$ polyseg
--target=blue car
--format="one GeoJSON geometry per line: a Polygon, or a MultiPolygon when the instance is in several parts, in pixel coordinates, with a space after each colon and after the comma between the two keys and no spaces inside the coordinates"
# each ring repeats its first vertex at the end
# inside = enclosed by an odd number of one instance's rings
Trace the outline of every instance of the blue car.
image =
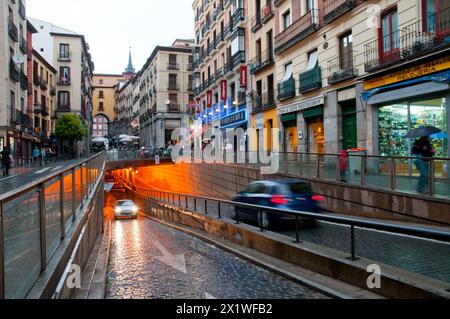
{"type": "MultiPolygon", "coordinates": [[[[276,208],[303,212],[320,213],[323,211],[321,204],[325,199],[324,197],[314,194],[310,183],[302,180],[289,179],[285,180],[257,181],[247,186],[245,190],[238,194],[233,200],[235,202],[276,208]]],[[[257,210],[249,208],[240,207],[236,207],[232,218],[237,218],[236,213],[240,221],[256,221],[259,227],[269,228],[276,223],[285,222],[291,222],[295,221],[295,216],[289,215],[283,215],[267,212],[263,212],[262,220],[257,210]]]]}

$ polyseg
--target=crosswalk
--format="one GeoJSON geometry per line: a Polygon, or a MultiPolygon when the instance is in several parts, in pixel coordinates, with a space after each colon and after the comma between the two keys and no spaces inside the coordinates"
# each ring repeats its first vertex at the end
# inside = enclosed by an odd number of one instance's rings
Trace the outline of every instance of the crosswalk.
{"type": "Polygon", "coordinates": [[[45,173],[49,171],[52,172],[56,171],[64,167],[62,166],[58,166],[53,168],[52,167],[48,167],[35,172],[34,173],[35,175],[39,175],[45,173]]]}

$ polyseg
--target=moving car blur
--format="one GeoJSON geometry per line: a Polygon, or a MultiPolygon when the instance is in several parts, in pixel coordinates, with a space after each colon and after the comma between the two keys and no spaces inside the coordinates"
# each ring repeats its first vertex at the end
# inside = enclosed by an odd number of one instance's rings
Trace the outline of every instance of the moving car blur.
{"type": "MultiPolygon", "coordinates": [[[[294,179],[288,179],[284,180],[258,181],[249,185],[232,200],[235,202],[263,206],[274,208],[281,209],[312,213],[322,213],[323,211],[321,204],[325,199],[324,197],[314,194],[310,183],[302,180],[294,179]]],[[[263,212],[262,220],[258,211],[254,209],[241,207],[236,207],[235,213],[239,214],[239,219],[243,221],[250,221],[257,222],[258,226],[266,228],[282,223],[292,223],[296,220],[295,216],[267,212],[263,212]]],[[[305,219],[299,219],[304,222],[311,222],[311,220],[305,219]]]]}

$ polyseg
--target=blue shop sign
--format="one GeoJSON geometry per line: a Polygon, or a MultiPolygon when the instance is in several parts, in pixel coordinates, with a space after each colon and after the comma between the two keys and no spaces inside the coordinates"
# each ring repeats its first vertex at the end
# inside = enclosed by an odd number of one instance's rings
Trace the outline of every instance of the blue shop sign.
{"type": "Polygon", "coordinates": [[[220,122],[221,128],[226,128],[236,126],[236,125],[244,123],[248,121],[247,112],[246,108],[242,110],[238,111],[222,118],[220,122]]]}

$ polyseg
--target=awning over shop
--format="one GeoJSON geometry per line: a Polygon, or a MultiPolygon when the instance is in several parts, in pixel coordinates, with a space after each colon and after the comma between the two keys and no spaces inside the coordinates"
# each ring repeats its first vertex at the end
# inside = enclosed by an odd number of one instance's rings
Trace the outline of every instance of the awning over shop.
{"type": "MultiPolygon", "coordinates": [[[[406,86],[405,90],[406,89],[411,89],[416,86],[410,87],[413,85],[422,83],[426,84],[430,84],[430,86],[434,86],[436,84],[446,84],[450,83],[450,71],[447,71],[435,74],[414,79],[393,84],[377,88],[372,90],[366,91],[361,94],[363,100],[368,101],[372,104],[369,100],[374,96],[380,93],[388,90],[390,91],[401,88],[406,86]]],[[[396,90],[397,92],[401,90],[396,90]]]]}
{"type": "Polygon", "coordinates": [[[305,118],[305,119],[314,117],[323,116],[324,114],[324,110],[323,106],[319,106],[321,107],[318,107],[306,110],[303,113],[303,118],[305,118]]]}
{"type": "Polygon", "coordinates": [[[297,113],[289,113],[291,114],[286,114],[281,116],[281,122],[285,122],[296,121],[297,119],[297,113]]]}

